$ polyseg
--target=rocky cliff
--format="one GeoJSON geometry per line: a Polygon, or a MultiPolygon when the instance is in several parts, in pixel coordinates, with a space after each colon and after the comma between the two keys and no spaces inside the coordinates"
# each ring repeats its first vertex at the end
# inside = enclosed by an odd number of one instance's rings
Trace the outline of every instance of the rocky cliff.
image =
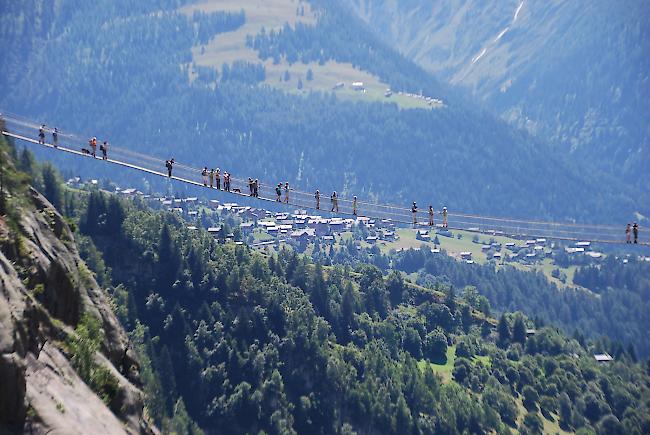
{"type": "MultiPolygon", "coordinates": [[[[130,349],[127,336],[111,309],[109,298],[99,286],[80,258],[75,245],[73,233],[62,217],[43,196],[24,182],[13,189],[6,187],[6,180],[0,206],[0,433],[155,433],[144,414],[143,395],[139,388],[138,367],[130,349]],[[83,318],[91,318],[99,327],[101,340],[98,351],[92,351],[88,359],[92,367],[99,369],[109,393],[99,395],[82,378],[75,368],[75,348],[70,344],[76,342],[85,350],[83,338],[78,335],[78,326],[83,318]]],[[[7,146],[0,147],[1,162],[5,174],[14,170],[7,146]]]]}

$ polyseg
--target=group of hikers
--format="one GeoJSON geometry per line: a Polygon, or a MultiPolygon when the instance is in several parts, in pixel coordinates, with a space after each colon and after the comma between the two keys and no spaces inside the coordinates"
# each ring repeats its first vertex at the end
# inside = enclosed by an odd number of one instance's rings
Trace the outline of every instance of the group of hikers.
{"type": "MultiPolygon", "coordinates": [[[[206,165],[201,172],[203,180],[203,185],[206,187],[215,188],[221,190],[222,188],[222,176],[223,178],[223,190],[229,192],[231,191],[231,176],[229,172],[223,171],[223,176],[220,169],[221,168],[212,169],[208,169],[206,165]]],[[[174,162],[173,158],[170,160],[166,161],[166,166],[168,170],[168,177],[172,177],[172,170],[174,162]]],[[[258,183],[257,182],[254,189],[252,181],[249,177],[249,186],[252,196],[257,196],[257,187],[258,183]],[[255,190],[255,195],[253,195],[254,191],[255,190]]]]}
{"type": "MultiPolygon", "coordinates": [[[[435,212],[432,205],[429,205],[428,210],[428,226],[435,226],[434,218],[435,212]]],[[[415,201],[414,201],[412,206],[411,211],[413,218],[413,226],[416,227],[418,223],[417,218],[418,207],[415,201]]],[[[448,228],[448,212],[446,207],[443,207],[441,214],[442,214],[443,220],[442,224],[442,228],[448,228]]]]}
{"type": "MultiPolygon", "coordinates": [[[[219,168],[209,170],[206,165],[201,172],[204,186],[222,190],[222,178],[223,176],[223,190],[231,192],[231,174],[225,171],[222,176],[219,168]]],[[[290,191],[289,182],[280,183],[275,187],[276,201],[288,204],[290,191]]],[[[638,222],[628,223],[625,230],[627,244],[638,244],[639,227],[638,222]]],[[[250,197],[259,197],[259,180],[248,177],[249,193],[250,197]]],[[[96,158],[97,138],[93,136],[88,142],[89,148],[82,148],[81,152],[96,158]]],[[[339,200],[336,190],[330,196],[331,207],[330,212],[339,213],[339,200]]],[[[103,141],[99,148],[102,153],[102,160],[108,160],[109,141],[103,141]]],[[[413,227],[418,226],[417,214],[419,209],[415,201],[411,208],[413,227]]],[[[39,144],[45,145],[46,125],[42,124],[38,132],[39,144]]],[[[436,212],[430,204],[428,210],[428,226],[435,226],[434,217],[436,212]]],[[[54,148],[58,148],[59,131],[56,127],[52,130],[52,144],[54,148]]],[[[172,158],[165,161],[168,177],[171,178],[175,160],[172,158]]],[[[448,228],[448,210],[444,206],[442,210],[442,228],[448,228]]],[[[317,189],[314,194],[315,200],[315,207],[317,211],[321,209],[321,192],[317,189]]],[[[352,214],[357,216],[357,197],[353,195],[352,204],[352,214]]],[[[241,194],[238,188],[233,190],[241,194]]]]}
{"type": "MultiPolygon", "coordinates": [[[[97,137],[93,137],[87,141],[90,148],[81,148],[81,151],[83,154],[92,155],[93,158],[96,158],[97,142],[97,137]]],[[[108,157],[109,143],[105,140],[101,145],[100,143],[99,149],[102,153],[102,159],[107,161],[108,157]]],[[[39,136],[39,144],[45,145],[45,141],[46,125],[43,123],[39,129],[38,138],[39,136]]],[[[52,144],[54,148],[58,148],[58,140],[59,132],[56,126],[52,131],[52,144]]]]}
{"type": "MultiPolygon", "coordinates": [[[[338,198],[336,191],[333,191],[330,197],[331,205],[331,212],[334,212],[339,213],[338,198]]],[[[315,201],[316,209],[320,211],[320,199],[321,195],[318,189],[315,192],[315,201]]],[[[357,201],[356,196],[354,196],[353,203],[353,214],[356,215],[357,205],[357,201]]]]}
{"type": "Polygon", "coordinates": [[[631,225],[630,223],[627,224],[625,232],[626,234],[626,243],[630,244],[631,243],[638,244],[638,239],[639,227],[637,222],[635,222],[631,225]],[[633,233],[633,243],[632,240],[632,235],[633,233]]]}

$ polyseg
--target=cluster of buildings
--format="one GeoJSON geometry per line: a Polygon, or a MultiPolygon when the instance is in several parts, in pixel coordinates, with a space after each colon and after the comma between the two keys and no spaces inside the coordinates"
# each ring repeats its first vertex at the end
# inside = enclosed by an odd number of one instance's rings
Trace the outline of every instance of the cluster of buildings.
{"type": "MultiPolygon", "coordinates": [[[[436,105],[441,106],[444,104],[442,100],[435,98],[418,94],[399,91],[396,93],[401,96],[404,96],[416,99],[421,100],[427,103],[431,106],[436,105]]],[[[388,96],[392,95],[392,93],[389,88],[384,96],[388,96]]]]}

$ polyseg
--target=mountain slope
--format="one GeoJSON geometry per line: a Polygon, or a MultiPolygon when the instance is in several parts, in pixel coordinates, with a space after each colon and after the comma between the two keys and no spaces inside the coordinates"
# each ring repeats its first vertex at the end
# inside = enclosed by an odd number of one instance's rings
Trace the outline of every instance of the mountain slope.
{"type": "Polygon", "coordinates": [[[99,287],[78,255],[73,235],[66,222],[45,198],[28,185],[26,175],[16,171],[10,149],[0,137],[0,158],[3,169],[3,189],[0,199],[0,386],[0,433],[47,433],[54,431],[69,433],[152,433],[152,429],[143,415],[142,393],[138,387],[137,362],[129,349],[128,338],[111,309],[109,299],[99,287]]]}
{"type": "Polygon", "coordinates": [[[527,129],[544,140],[555,144],[559,149],[572,154],[575,161],[585,160],[641,188],[643,197],[647,198],[650,134],[647,122],[650,112],[647,101],[650,96],[650,64],[646,55],[650,50],[650,11],[642,0],[623,3],[551,1],[484,1],[460,0],[433,5],[425,1],[357,0],[352,2],[354,10],[384,38],[408,57],[447,82],[462,86],[502,117],[514,124],[527,129]]]}
{"type": "MultiPolygon", "coordinates": [[[[433,110],[403,110],[396,104],[356,103],[329,93],[312,93],[299,96],[277,91],[261,83],[259,64],[244,63],[225,71],[205,70],[190,81],[196,47],[207,40],[217,43],[227,29],[220,25],[220,12],[188,15],[181,2],[142,1],[135,10],[123,2],[78,4],[68,0],[53,11],[37,0],[26,3],[7,5],[3,15],[10,24],[2,35],[8,42],[8,61],[1,66],[0,83],[12,90],[1,102],[12,110],[91,136],[107,137],[114,145],[145,151],[163,159],[172,156],[197,167],[221,167],[245,178],[252,175],[271,185],[284,180],[303,190],[328,192],[385,202],[433,204],[438,210],[442,207],[498,215],[576,220],[622,222],[646,204],[637,205],[622,183],[566,161],[552,149],[491,116],[468,107],[448,87],[377,39],[359,20],[349,16],[341,3],[328,1],[311,2],[319,18],[316,26],[283,27],[281,32],[251,35],[260,56],[307,63],[350,62],[378,77],[393,88],[442,98],[447,106],[433,110]],[[41,23],[45,28],[20,27],[23,20],[41,23]]],[[[82,167],[67,165],[92,178],[118,174],[100,166],[82,167]]]]}
{"type": "MultiPolygon", "coordinates": [[[[426,288],[406,282],[400,274],[368,265],[326,267],[286,248],[276,252],[258,252],[246,246],[220,242],[203,229],[192,228],[175,213],[151,211],[140,201],[121,201],[95,190],[74,217],[92,240],[104,262],[96,262],[98,275],[108,275],[122,295],[117,301],[121,318],[145,331],[145,346],[163,386],[155,398],[162,413],[181,402],[195,423],[214,433],[359,433],[363,434],[444,433],[560,433],[578,431],[642,434],[650,425],[647,411],[648,375],[645,365],[634,363],[634,352],[606,339],[592,341],[567,339],[553,327],[543,327],[520,315],[504,315],[499,322],[486,316],[489,306],[472,288],[459,292],[449,285],[426,288]],[[592,354],[607,351],[616,356],[613,364],[596,364],[592,354]],[[123,217],[119,226],[94,217],[110,214],[123,217]],[[525,329],[537,327],[530,337],[525,329]]],[[[231,222],[233,217],[221,216],[221,222],[231,222]]]]}

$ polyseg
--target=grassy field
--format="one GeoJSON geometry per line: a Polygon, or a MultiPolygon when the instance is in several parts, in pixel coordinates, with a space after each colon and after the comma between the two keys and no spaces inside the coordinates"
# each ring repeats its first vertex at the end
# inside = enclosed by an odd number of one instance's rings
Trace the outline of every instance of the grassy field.
{"type": "MultiPolygon", "coordinates": [[[[243,9],[246,16],[246,23],[236,31],[219,34],[206,44],[192,48],[193,60],[196,65],[213,67],[220,71],[224,63],[231,64],[238,60],[263,64],[266,70],[266,84],[296,94],[306,94],[313,91],[330,92],[337,83],[345,83],[344,87],[335,93],[341,98],[355,101],[386,102],[394,103],[403,109],[416,108],[428,109],[442,106],[430,105],[426,101],[403,95],[383,96],[388,86],[370,73],[354,67],[352,64],[329,61],[322,65],[314,62],[308,64],[298,63],[290,64],[283,59],[275,65],[271,59],[264,61],[259,59],[256,51],[246,46],[246,35],[257,35],[263,28],[268,32],[272,29],[280,30],[286,23],[293,27],[298,23],[312,25],[316,23],[317,18],[311,9],[309,3],[303,0],[250,0],[243,2],[232,0],[200,0],[196,3],[182,7],[180,11],[190,16],[196,11],[210,12],[223,11],[238,12],[243,9]],[[366,92],[356,92],[349,87],[352,82],[363,82],[366,92]],[[307,81],[306,76],[310,68],[313,74],[313,80],[307,81]],[[304,10],[304,14],[297,15],[297,8],[304,10]],[[289,72],[289,80],[284,80],[285,72],[289,72]],[[298,89],[298,82],[302,82],[302,89],[298,89]]],[[[196,72],[190,71],[190,81],[195,78],[196,72]]]]}
{"type": "MultiPolygon", "coordinates": [[[[562,435],[566,434],[570,434],[573,432],[568,432],[562,429],[559,424],[559,417],[555,414],[551,413],[551,420],[547,419],[540,411],[539,414],[544,424],[543,434],[558,434],[562,435]]],[[[524,406],[521,396],[516,401],[518,411],[517,426],[520,427],[523,425],[523,421],[524,417],[528,412],[524,406]]],[[[517,433],[521,433],[518,430],[517,433]]]]}
{"type": "MultiPolygon", "coordinates": [[[[426,369],[427,365],[437,374],[441,376],[443,382],[450,382],[452,379],[452,373],[456,357],[456,345],[448,346],[446,355],[447,359],[445,364],[430,363],[425,360],[418,361],[418,366],[422,371],[426,369]]],[[[476,356],[471,360],[475,363],[480,361],[483,364],[489,366],[490,362],[489,356],[476,356]]]]}
{"type": "MultiPolygon", "coordinates": [[[[453,230],[454,238],[438,236],[440,243],[439,247],[447,251],[448,255],[460,259],[460,252],[471,252],[473,261],[480,264],[484,264],[488,261],[487,256],[481,249],[482,245],[489,243],[491,239],[504,245],[511,242],[521,245],[523,241],[501,236],[491,236],[464,231],[453,230]],[[475,243],[471,240],[477,235],[480,243],[475,243]],[[462,235],[461,239],[456,238],[458,234],[462,235]]],[[[557,267],[549,257],[537,264],[529,265],[516,262],[509,262],[505,263],[525,271],[532,271],[537,270],[542,272],[550,282],[554,283],[560,288],[571,286],[576,287],[573,282],[576,266],[560,269],[567,277],[566,283],[562,283],[559,279],[552,277],[552,271],[557,267]]],[[[434,247],[433,241],[425,242],[416,239],[416,232],[412,229],[403,228],[396,231],[400,239],[392,242],[382,242],[378,245],[383,254],[388,254],[391,249],[418,249],[424,245],[430,248],[434,247]]],[[[501,251],[502,255],[511,252],[503,247],[501,251]]],[[[496,266],[501,268],[502,262],[498,261],[496,266]]]]}

